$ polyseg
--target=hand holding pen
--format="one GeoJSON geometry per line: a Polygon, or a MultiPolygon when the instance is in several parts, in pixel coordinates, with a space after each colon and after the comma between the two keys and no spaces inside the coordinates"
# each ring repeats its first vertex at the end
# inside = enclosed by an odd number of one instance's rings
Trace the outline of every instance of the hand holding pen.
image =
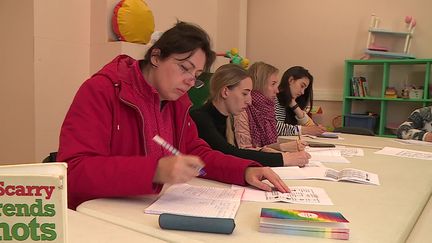
{"type": "Polygon", "coordinates": [[[159,136],[155,136],[153,140],[160,145],[165,149],[175,156],[167,156],[159,159],[154,178],[153,182],[162,183],[169,183],[173,184],[178,183],[184,183],[192,179],[197,176],[206,175],[203,169],[204,165],[203,161],[199,157],[195,156],[181,154],[176,148],[167,142],[159,136]]]}
{"type": "MultiPolygon", "coordinates": [[[[196,176],[205,174],[203,168],[204,164],[199,157],[195,156],[182,155],[176,148],[157,135],[153,139],[153,140],[175,156],[162,157],[158,162],[158,164],[153,182],[164,183],[184,183],[196,176]]],[[[267,191],[271,191],[271,187],[267,183],[263,183],[262,180],[267,180],[277,188],[280,192],[290,192],[290,190],[287,186],[275,172],[268,167],[248,167],[245,171],[244,179],[248,184],[267,191]]]]}

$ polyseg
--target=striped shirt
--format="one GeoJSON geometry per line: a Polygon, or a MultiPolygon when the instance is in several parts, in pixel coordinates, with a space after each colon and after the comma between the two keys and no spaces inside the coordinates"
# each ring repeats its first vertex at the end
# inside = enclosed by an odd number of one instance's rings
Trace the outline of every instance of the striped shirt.
{"type": "Polygon", "coordinates": [[[279,136],[289,136],[298,135],[298,131],[302,130],[301,129],[301,126],[308,126],[315,125],[312,119],[304,112],[304,117],[300,119],[301,118],[295,117],[300,125],[294,125],[285,123],[286,113],[285,107],[281,105],[277,99],[276,97],[275,104],[275,114],[277,122],[276,126],[278,133],[279,136]]]}

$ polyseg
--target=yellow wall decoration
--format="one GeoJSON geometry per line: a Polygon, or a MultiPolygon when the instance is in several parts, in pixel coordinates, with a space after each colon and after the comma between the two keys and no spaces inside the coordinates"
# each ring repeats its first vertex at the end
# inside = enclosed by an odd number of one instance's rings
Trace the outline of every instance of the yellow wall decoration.
{"type": "Polygon", "coordinates": [[[150,35],[154,32],[155,26],[153,13],[146,3],[142,0],[123,0],[118,3],[114,9],[114,13],[112,19],[112,26],[114,32],[121,41],[133,42],[134,43],[147,44],[150,40],[150,35]]]}

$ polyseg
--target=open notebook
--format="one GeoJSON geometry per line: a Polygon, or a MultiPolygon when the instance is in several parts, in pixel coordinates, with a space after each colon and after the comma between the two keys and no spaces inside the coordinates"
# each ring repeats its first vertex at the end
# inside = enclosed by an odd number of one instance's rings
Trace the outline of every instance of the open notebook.
{"type": "Polygon", "coordinates": [[[169,187],[161,196],[158,200],[145,209],[145,213],[154,214],[169,213],[182,215],[221,218],[234,218],[239,207],[244,189],[219,188],[213,187],[195,186],[187,184],[177,184],[169,187]]]}
{"type": "Polygon", "coordinates": [[[366,184],[376,185],[380,185],[378,175],[373,173],[361,170],[350,168],[346,168],[339,171],[331,168],[323,167],[307,167],[301,168],[294,166],[290,167],[272,167],[272,170],[278,174],[281,178],[285,180],[292,179],[317,179],[335,181],[346,181],[359,183],[366,184]]]}

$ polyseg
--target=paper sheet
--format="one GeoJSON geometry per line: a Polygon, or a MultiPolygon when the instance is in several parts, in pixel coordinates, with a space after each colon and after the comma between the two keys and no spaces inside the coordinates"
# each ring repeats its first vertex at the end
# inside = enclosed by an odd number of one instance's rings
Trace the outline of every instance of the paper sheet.
{"type": "Polygon", "coordinates": [[[303,179],[307,179],[307,178],[304,174],[304,170],[301,168],[297,166],[291,166],[287,167],[271,167],[272,170],[283,180],[290,180],[303,179]]]}
{"type": "Polygon", "coordinates": [[[379,154],[388,155],[400,157],[411,158],[415,159],[432,160],[432,153],[430,152],[426,152],[414,150],[402,149],[390,147],[384,147],[383,149],[376,152],[374,153],[379,154]]]}
{"type": "Polygon", "coordinates": [[[198,186],[194,186],[186,184],[176,184],[169,187],[161,197],[147,208],[145,209],[145,213],[154,214],[169,213],[193,216],[227,218],[234,218],[239,207],[244,189],[240,188],[233,189],[229,188],[219,188],[198,186]]]}
{"type": "Polygon", "coordinates": [[[325,167],[321,162],[312,160],[309,160],[309,164],[308,162],[304,167],[325,167]]]}
{"type": "Polygon", "coordinates": [[[233,185],[232,188],[244,188],[244,193],[242,199],[244,201],[267,202],[284,202],[298,204],[328,205],[333,205],[332,201],[327,194],[324,189],[315,187],[301,186],[290,186],[291,193],[282,193],[278,191],[267,192],[265,191],[244,187],[233,185]]]}
{"type": "Polygon", "coordinates": [[[310,160],[318,161],[324,163],[328,162],[333,163],[349,163],[351,162],[347,159],[341,156],[341,152],[340,150],[316,148],[311,148],[307,147],[305,151],[309,153],[311,155],[311,159],[310,160]]]}
{"type": "Polygon", "coordinates": [[[336,149],[340,150],[343,157],[349,157],[360,156],[364,156],[364,152],[362,148],[349,147],[341,146],[337,146],[336,149]]]}
{"type": "Polygon", "coordinates": [[[410,145],[417,145],[432,146],[432,142],[423,141],[417,140],[407,140],[399,139],[395,139],[394,141],[401,144],[410,145]]]}
{"type": "Polygon", "coordinates": [[[339,156],[339,155],[345,157],[364,156],[364,152],[363,149],[354,147],[338,146],[334,147],[336,148],[322,148],[316,147],[314,148],[310,147],[306,147],[305,151],[308,152],[327,151],[327,150],[332,151],[338,151],[336,155],[339,156]]]}

